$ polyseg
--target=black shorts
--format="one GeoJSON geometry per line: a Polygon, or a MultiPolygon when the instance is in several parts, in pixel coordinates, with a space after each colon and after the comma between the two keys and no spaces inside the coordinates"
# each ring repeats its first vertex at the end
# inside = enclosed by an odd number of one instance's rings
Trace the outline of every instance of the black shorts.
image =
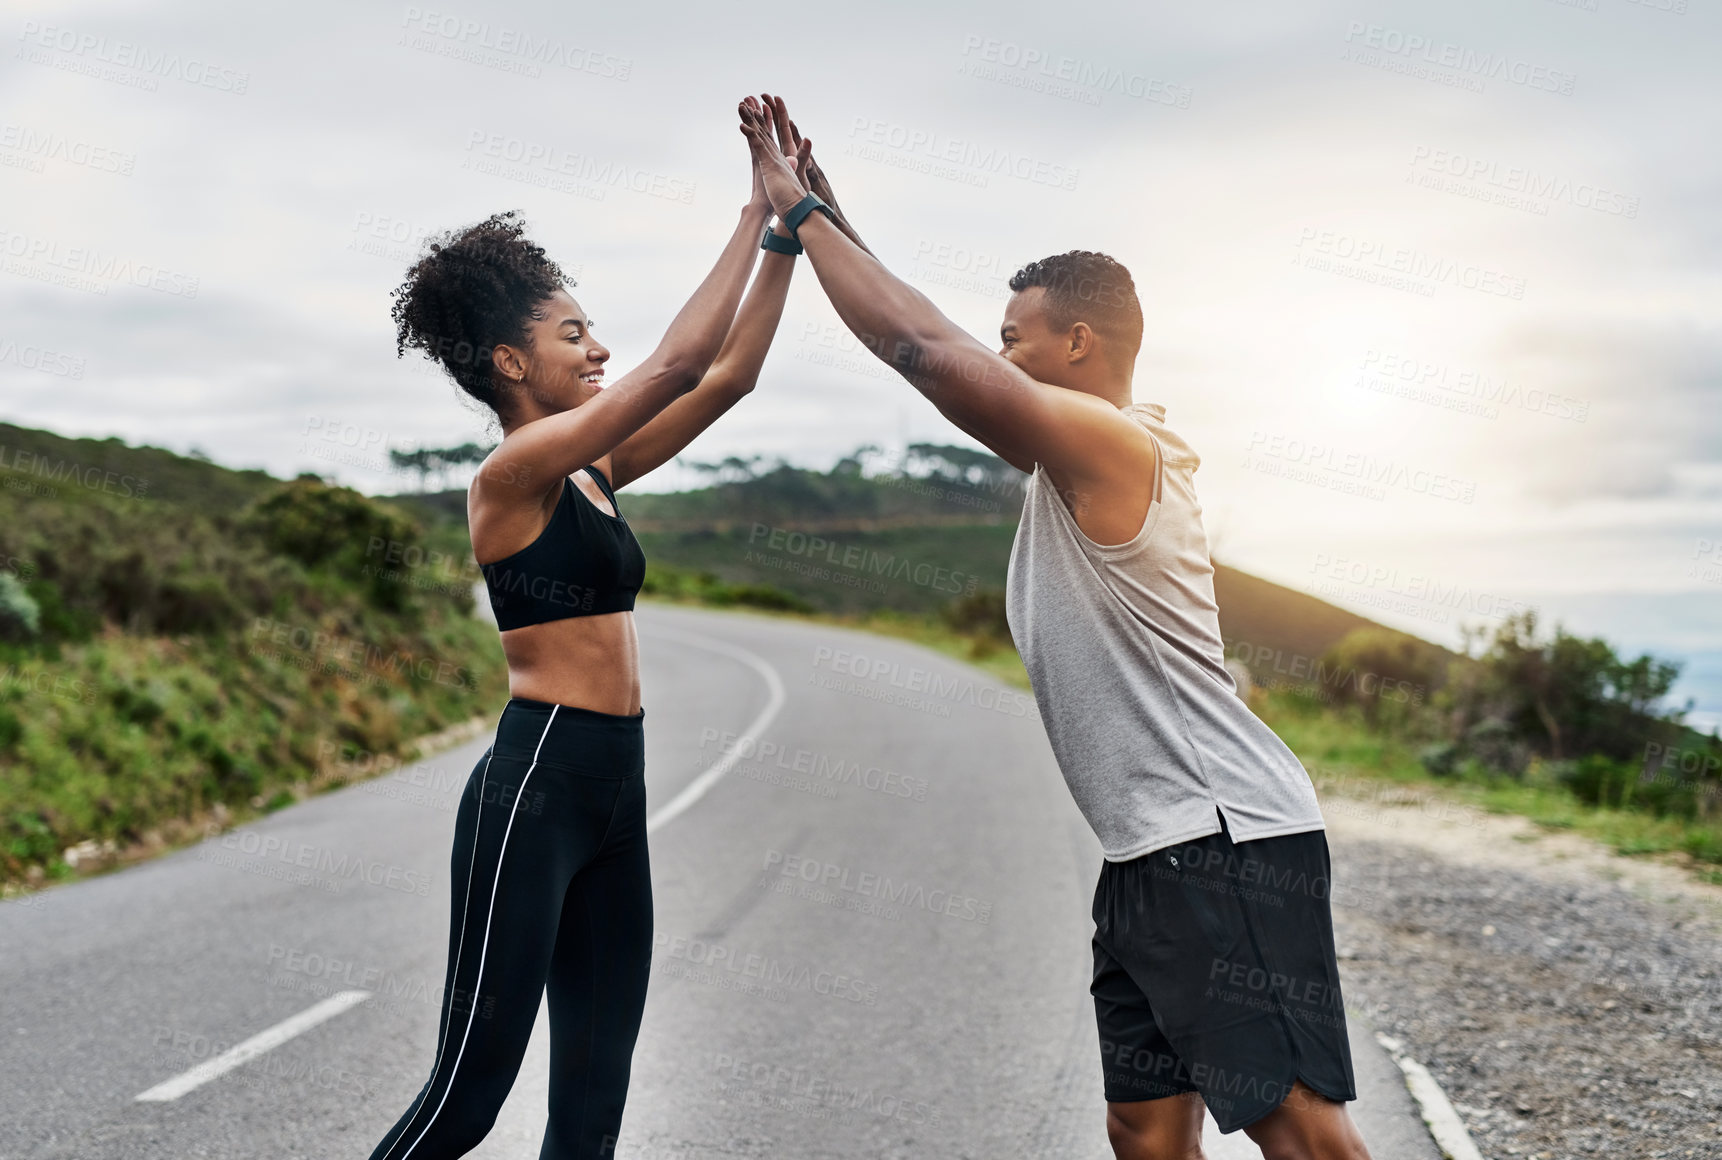
{"type": "Polygon", "coordinates": [[[1280,1105],[1296,1078],[1330,1100],[1355,1100],[1356,1092],[1334,946],[1329,898],[1330,861],[1323,829],[1233,844],[1221,815],[1222,831],[1125,861],[1104,863],[1096,889],[1093,984],[1106,1098],[1110,1102],[1141,1101],[1198,1090],[1223,1134],[1248,1126],[1280,1105]]]}

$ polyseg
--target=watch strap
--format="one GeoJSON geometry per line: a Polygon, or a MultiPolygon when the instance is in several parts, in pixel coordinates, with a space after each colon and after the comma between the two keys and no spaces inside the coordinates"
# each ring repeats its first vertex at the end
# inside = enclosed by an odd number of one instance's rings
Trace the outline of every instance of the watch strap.
{"type": "Polygon", "coordinates": [[[815,194],[809,193],[780,218],[781,223],[798,239],[798,229],[809,214],[816,210],[821,211],[835,224],[836,218],[830,207],[815,194]]]}

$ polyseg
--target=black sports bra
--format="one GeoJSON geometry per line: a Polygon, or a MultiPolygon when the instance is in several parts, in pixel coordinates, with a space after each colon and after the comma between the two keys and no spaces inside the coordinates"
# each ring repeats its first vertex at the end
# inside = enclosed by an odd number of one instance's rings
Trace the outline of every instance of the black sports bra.
{"type": "Polygon", "coordinates": [[[631,610],[645,574],[645,555],[624,518],[606,478],[594,466],[584,468],[599,485],[617,515],[607,515],[578,490],[571,478],[565,479],[560,499],[547,526],[532,544],[496,562],[480,565],[499,628],[505,630],[567,618],[631,610]]]}

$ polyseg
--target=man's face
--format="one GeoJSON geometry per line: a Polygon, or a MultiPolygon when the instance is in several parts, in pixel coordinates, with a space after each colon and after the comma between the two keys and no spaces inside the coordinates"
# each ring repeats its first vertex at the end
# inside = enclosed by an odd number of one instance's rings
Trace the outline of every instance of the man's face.
{"type": "Polygon", "coordinates": [[[1012,295],[1007,303],[1000,329],[1001,341],[1000,355],[1036,380],[1053,385],[1060,385],[1069,368],[1068,336],[1055,333],[1049,326],[1044,309],[1045,287],[1029,287],[1012,295]]]}

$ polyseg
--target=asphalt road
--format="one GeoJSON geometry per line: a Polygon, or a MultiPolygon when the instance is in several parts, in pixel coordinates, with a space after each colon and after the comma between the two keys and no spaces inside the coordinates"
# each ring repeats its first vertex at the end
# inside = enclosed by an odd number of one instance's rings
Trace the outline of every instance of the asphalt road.
{"type": "MultiPolygon", "coordinates": [[[[949,659],[913,645],[804,622],[642,604],[637,613],[643,650],[657,947],[619,1157],[840,1157],[1108,1157],[1088,978],[1091,893],[1101,856],[1059,776],[1031,699],[949,659]],[[685,788],[722,763],[702,796],[667,814],[685,788]]],[[[145,864],[0,906],[0,1156],[21,1160],[364,1157],[417,1093],[433,1062],[449,913],[448,857],[456,800],[488,737],[296,806],[145,864]],[[140,1101],[136,1096],[345,991],[370,995],[175,1099],[140,1101]],[[364,865],[357,875],[301,868],[364,865]]],[[[1353,1047],[1362,1097],[1352,1110],[1378,1160],[1437,1159],[1395,1067],[1354,1014],[1353,1047]]],[[[479,1158],[536,1158],[548,1095],[544,1007],[524,1067],[479,1158]]],[[[1221,1139],[1210,1126],[1211,1157],[1258,1157],[1241,1132],[1221,1139]]]]}

